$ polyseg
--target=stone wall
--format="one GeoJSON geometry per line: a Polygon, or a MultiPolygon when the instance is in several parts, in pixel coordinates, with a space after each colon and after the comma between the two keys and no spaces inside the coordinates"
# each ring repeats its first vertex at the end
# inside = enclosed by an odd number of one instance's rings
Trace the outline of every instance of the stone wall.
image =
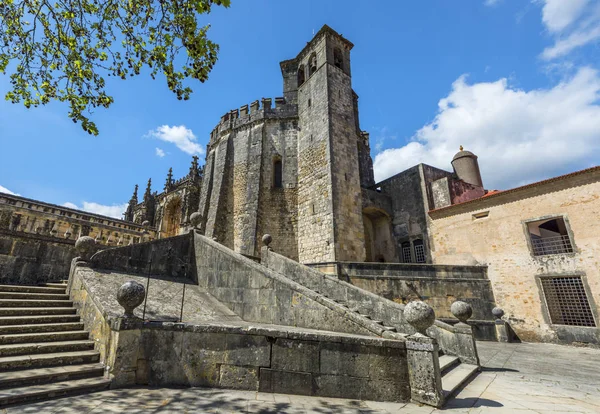
{"type": "Polygon", "coordinates": [[[433,307],[438,318],[453,318],[450,309],[451,304],[457,300],[464,301],[471,304],[473,309],[473,320],[494,320],[491,311],[495,305],[494,296],[490,281],[487,277],[487,268],[482,266],[421,265],[417,264],[375,263],[338,263],[339,277],[356,286],[398,303],[407,303],[413,300],[423,300],[433,307]]]}
{"type": "Polygon", "coordinates": [[[155,386],[199,386],[328,397],[363,399],[382,401],[407,401],[411,398],[406,359],[406,350],[403,342],[374,338],[346,336],[331,333],[292,331],[263,327],[254,328],[215,326],[192,326],[156,324],[146,324],[142,329],[139,341],[137,383],[155,386]]]}
{"type": "Polygon", "coordinates": [[[496,302],[505,312],[511,326],[523,341],[548,341],[600,343],[599,317],[600,269],[597,262],[600,255],[600,222],[597,218],[600,210],[600,168],[592,169],[488,196],[480,200],[461,204],[430,212],[432,223],[432,253],[435,262],[458,265],[479,264],[488,266],[488,276],[492,285],[496,302]],[[581,276],[597,327],[582,327],[552,324],[548,315],[539,280],[546,276],[581,276]],[[575,252],[541,256],[533,256],[526,222],[544,218],[563,217],[570,231],[570,238],[575,252]]]}
{"type": "Polygon", "coordinates": [[[246,323],[234,320],[223,322],[198,323],[146,322],[136,318],[123,319],[116,307],[114,298],[106,299],[106,287],[114,288],[110,272],[95,276],[95,270],[74,261],[70,277],[70,295],[105,364],[112,388],[137,385],[167,386],[201,386],[317,396],[388,401],[409,401],[411,396],[406,342],[401,337],[395,340],[298,328],[246,323]],[[89,285],[93,279],[96,287],[89,285]]]}
{"type": "Polygon", "coordinates": [[[333,301],[247,258],[242,256],[203,236],[195,234],[195,247],[198,284],[239,316],[245,321],[302,327],[312,329],[332,330],[340,332],[369,335],[379,335],[382,331],[382,327],[371,321],[356,314],[348,314],[345,308],[333,301]]]}
{"type": "Polygon", "coordinates": [[[0,284],[15,284],[32,285],[55,281],[64,280],[68,278],[70,262],[76,255],[74,247],[74,240],[68,240],[35,234],[0,229],[0,284]]]}
{"type": "Polygon", "coordinates": [[[155,276],[180,277],[185,277],[196,281],[196,273],[194,252],[193,231],[187,234],[154,241],[100,251],[93,256],[90,260],[94,267],[101,269],[108,269],[122,272],[140,274],[150,274],[155,276]]]}
{"type": "MultiPolygon", "coordinates": [[[[415,333],[415,329],[404,320],[404,305],[387,299],[368,291],[341,280],[334,276],[324,274],[307,266],[293,261],[266,248],[262,249],[261,263],[278,273],[287,277],[302,285],[319,292],[336,301],[345,304],[351,315],[356,312],[383,323],[381,336],[388,338],[401,338],[415,333]],[[391,332],[388,327],[392,327],[396,330],[391,332]]],[[[465,362],[478,364],[477,350],[467,344],[472,344],[474,335],[470,327],[466,329],[456,328],[437,319],[433,326],[428,329],[427,334],[439,341],[440,348],[448,355],[455,355],[465,362]],[[469,339],[463,342],[465,338],[469,339]]],[[[488,333],[482,331],[481,336],[488,333]]],[[[483,339],[492,339],[488,337],[483,339]]]]}

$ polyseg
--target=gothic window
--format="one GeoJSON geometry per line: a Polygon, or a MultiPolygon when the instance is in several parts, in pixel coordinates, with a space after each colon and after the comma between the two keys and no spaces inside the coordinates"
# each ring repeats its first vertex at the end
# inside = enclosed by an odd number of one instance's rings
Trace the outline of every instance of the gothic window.
{"type": "Polygon", "coordinates": [[[422,240],[415,240],[413,243],[415,255],[415,259],[417,263],[425,263],[426,260],[425,253],[424,245],[422,240]]]}
{"type": "Polygon", "coordinates": [[[343,70],[343,58],[342,53],[340,49],[336,47],[333,52],[334,61],[334,65],[339,68],[343,70]]]}
{"type": "Polygon", "coordinates": [[[305,81],[305,70],[303,65],[301,65],[298,70],[297,76],[298,82],[298,87],[302,85],[305,81]]]}
{"type": "Polygon", "coordinates": [[[311,76],[317,69],[317,58],[315,53],[313,53],[310,58],[309,61],[309,76],[311,76]]]}
{"type": "Polygon", "coordinates": [[[274,166],[273,185],[274,188],[281,188],[283,187],[282,180],[282,161],[278,159],[276,161],[275,159],[273,166],[274,166]]]}

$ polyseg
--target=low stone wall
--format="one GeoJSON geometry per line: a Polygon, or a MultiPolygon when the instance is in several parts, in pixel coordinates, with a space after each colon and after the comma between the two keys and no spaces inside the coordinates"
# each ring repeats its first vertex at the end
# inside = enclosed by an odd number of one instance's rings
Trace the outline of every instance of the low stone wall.
{"type": "Polygon", "coordinates": [[[194,261],[194,253],[193,232],[186,234],[154,241],[130,245],[101,251],[95,254],[91,259],[92,264],[98,268],[129,273],[149,273],[156,276],[179,277],[186,277],[196,281],[194,261]]]}
{"type": "Polygon", "coordinates": [[[54,281],[63,280],[68,278],[70,262],[76,255],[74,247],[75,241],[57,238],[30,233],[0,229],[0,284],[10,284],[33,285],[54,281]]]}
{"type": "Polygon", "coordinates": [[[450,312],[450,306],[454,301],[459,300],[469,303],[473,309],[473,320],[494,321],[491,311],[495,305],[495,301],[491,284],[487,277],[487,266],[455,266],[420,264],[335,262],[312,264],[308,266],[328,274],[335,274],[341,279],[361,288],[398,303],[407,303],[416,299],[425,301],[435,309],[438,318],[454,318],[450,312]]]}
{"type": "Polygon", "coordinates": [[[139,341],[137,383],[158,386],[170,385],[201,386],[317,396],[376,400],[381,401],[409,401],[410,393],[405,344],[399,341],[317,332],[290,331],[264,327],[244,327],[208,325],[196,326],[177,324],[143,324],[139,341]]]}
{"type": "Polygon", "coordinates": [[[327,330],[346,333],[370,335],[382,335],[383,327],[366,318],[352,312],[348,314],[347,309],[322,295],[295,282],[291,279],[273,271],[199,234],[195,234],[195,247],[198,284],[239,316],[246,321],[327,330]]]}

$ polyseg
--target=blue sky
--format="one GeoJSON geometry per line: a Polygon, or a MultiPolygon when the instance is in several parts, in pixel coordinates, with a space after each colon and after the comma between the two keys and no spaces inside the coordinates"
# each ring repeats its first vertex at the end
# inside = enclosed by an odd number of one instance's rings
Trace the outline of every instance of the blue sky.
{"type": "MultiPolygon", "coordinates": [[[[452,156],[461,144],[478,155],[486,188],[503,189],[597,165],[600,154],[600,0],[475,0],[389,1],[377,2],[306,0],[302,2],[267,0],[233,0],[230,9],[216,9],[202,20],[211,23],[210,38],[221,45],[219,60],[206,83],[191,83],[194,93],[189,101],[177,101],[161,77],[154,81],[147,76],[108,82],[108,90],[116,99],[109,110],[97,110],[93,117],[101,131],[97,138],[89,135],[67,118],[68,107],[54,103],[42,108],[29,109],[0,100],[0,191],[7,190],[28,197],[54,203],[76,206],[100,213],[118,215],[136,183],[143,189],[151,176],[154,190],[161,190],[170,166],[176,178],[186,175],[193,152],[199,154],[202,163],[209,134],[223,113],[260,98],[282,96],[282,85],[279,62],[294,57],[321,26],[326,23],[355,44],[352,54],[353,87],[359,96],[361,128],[370,132],[376,176],[380,180],[422,161],[449,170],[452,156]]],[[[8,76],[0,76],[0,96],[8,91],[8,76]]]]}

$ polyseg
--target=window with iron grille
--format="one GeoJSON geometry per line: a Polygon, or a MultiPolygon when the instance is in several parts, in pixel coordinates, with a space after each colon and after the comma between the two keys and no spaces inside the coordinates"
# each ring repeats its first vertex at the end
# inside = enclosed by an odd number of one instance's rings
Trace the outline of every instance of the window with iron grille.
{"type": "Polygon", "coordinates": [[[412,262],[411,253],[411,249],[410,242],[405,242],[403,243],[402,244],[402,259],[403,263],[410,263],[412,262]]]}
{"type": "Polygon", "coordinates": [[[415,254],[415,258],[417,263],[425,263],[425,254],[424,245],[422,240],[415,240],[413,243],[415,254]]]}
{"type": "Polygon", "coordinates": [[[581,278],[578,276],[542,277],[541,282],[544,296],[552,324],[591,327],[595,327],[596,325],[581,278]]]}
{"type": "Polygon", "coordinates": [[[532,249],[533,255],[538,256],[570,253],[574,252],[572,243],[567,230],[565,220],[561,217],[540,220],[527,223],[532,249]]]}

